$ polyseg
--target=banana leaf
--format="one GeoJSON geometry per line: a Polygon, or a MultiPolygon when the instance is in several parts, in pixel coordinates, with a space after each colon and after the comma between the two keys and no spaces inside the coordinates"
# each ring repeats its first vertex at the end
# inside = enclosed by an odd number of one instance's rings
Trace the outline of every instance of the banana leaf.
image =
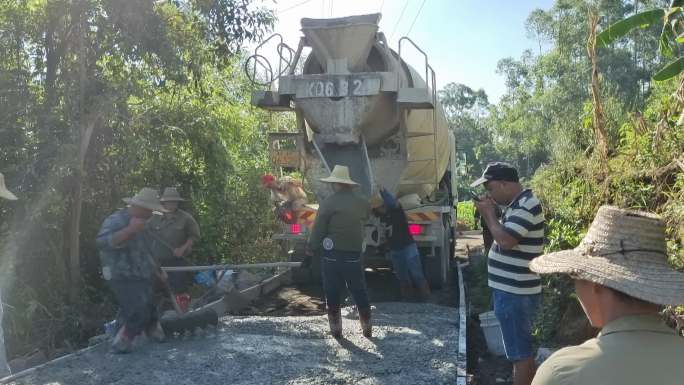
{"type": "Polygon", "coordinates": [[[624,36],[635,28],[649,26],[659,22],[662,23],[665,15],[665,9],[660,8],[658,9],[648,10],[628,17],[610,25],[603,31],[597,35],[597,46],[602,47],[607,45],[624,36]]]}
{"type": "Polygon", "coordinates": [[[684,57],[681,57],[676,60],[668,64],[654,75],[653,79],[657,81],[663,81],[671,78],[676,76],[684,70],[684,57]]]}

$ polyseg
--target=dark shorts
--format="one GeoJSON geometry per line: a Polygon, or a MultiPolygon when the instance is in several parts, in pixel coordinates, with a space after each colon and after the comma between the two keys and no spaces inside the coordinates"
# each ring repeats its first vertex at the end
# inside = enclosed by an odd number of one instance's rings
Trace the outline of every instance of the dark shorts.
{"type": "Polygon", "coordinates": [[[154,322],[158,320],[157,308],[154,297],[153,290],[155,283],[153,280],[127,279],[129,280],[112,280],[108,282],[118,302],[120,307],[117,318],[117,324],[126,326],[129,336],[133,337],[138,335],[154,322]]]}
{"type": "Polygon", "coordinates": [[[419,286],[426,282],[417,246],[414,242],[412,244],[400,250],[392,250],[390,253],[392,259],[393,267],[395,274],[402,285],[412,285],[419,286]]]}
{"type": "MultiPolygon", "coordinates": [[[[194,273],[188,272],[167,272],[169,286],[174,294],[187,293],[192,285],[194,278],[194,273]]],[[[159,261],[162,267],[184,267],[193,265],[185,257],[173,257],[159,261]]]]}
{"type": "Polygon", "coordinates": [[[323,251],[321,257],[321,265],[324,291],[328,308],[341,306],[341,294],[345,287],[351,292],[352,297],[358,308],[363,309],[370,308],[363,266],[360,252],[351,252],[331,250],[332,251],[323,251]]]}
{"type": "Polygon", "coordinates": [[[503,337],[505,351],[507,359],[514,362],[523,360],[534,357],[533,346],[532,327],[534,322],[541,298],[541,294],[529,295],[519,295],[492,288],[495,314],[500,325],[503,337]]]}

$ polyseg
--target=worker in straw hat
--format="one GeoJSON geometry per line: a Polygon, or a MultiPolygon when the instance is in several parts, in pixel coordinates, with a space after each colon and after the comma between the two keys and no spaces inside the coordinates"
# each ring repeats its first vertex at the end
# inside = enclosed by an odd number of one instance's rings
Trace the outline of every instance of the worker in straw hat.
{"type": "Polygon", "coordinates": [[[112,290],[119,304],[120,308],[117,320],[118,331],[112,343],[112,350],[116,353],[125,353],[131,351],[133,339],[144,332],[154,340],[163,341],[164,334],[158,319],[153,292],[155,282],[159,279],[167,279],[153,259],[150,246],[151,240],[145,230],[147,221],[152,215],[153,211],[166,211],[160,203],[157,190],[145,187],[133,197],[123,199],[128,207],[119,210],[105,219],[97,236],[96,244],[99,250],[103,276],[112,290]]]}
{"type": "MultiPolygon", "coordinates": [[[[10,369],[7,360],[5,347],[4,342],[4,333],[2,327],[3,312],[2,301],[2,295],[0,289],[0,378],[4,377],[10,374],[10,369]]],[[[0,173],[0,198],[11,200],[17,200],[17,197],[10,191],[5,187],[4,177],[2,173],[0,173]]]]}
{"type": "Polygon", "coordinates": [[[341,311],[341,292],[346,286],[351,293],[358,310],[363,335],[369,338],[372,336],[371,311],[366,285],[362,260],[363,240],[363,226],[370,213],[370,205],[367,199],[359,195],[354,189],[358,184],[350,178],[349,170],[346,166],[336,165],[330,176],[320,180],[332,184],[334,193],[320,204],[317,215],[307,247],[308,257],[320,251],[323,282],[331,334],[336,338],[342,337],[341,311]]]}
{"type": "MultiPolygon", "coordinates": [[[[197,221],[187,212],[179,208],[179,204],[185,201],[175,187],[167,187],[159,200],[166,211],[152,216],[148,222],[147,227],[153,237],[153,254],[158,263],[162,266],[186,266],[191,263],[186,259],[191,253],[193,245],[200,239],[200,230],[197,221]]],[[[193,275],[185,272],[168,273],[170,287],[176,296],[187,292],[192,282],[193,275]]]]}
{"type": "Polygon", "coordinates": [[[645,212],[620,209],[604,205],[599,210],[585,237],[575,249],[546,254],[533,260],[529,267],[540,274],[559,273],[569,275],[574,281],[576,294],[592,326],[602,329],[597,338],[587,340],[584,344],[559,350],[540,366],[532,385],[571,384],[635,385],[640,384],[677,385],[684,383],[684,340],[664,324],[659,314],[663,305],[684,304],[684,274],[673,270],[668,264],[666,252],[665,225],[658,216],[645,212]]]}

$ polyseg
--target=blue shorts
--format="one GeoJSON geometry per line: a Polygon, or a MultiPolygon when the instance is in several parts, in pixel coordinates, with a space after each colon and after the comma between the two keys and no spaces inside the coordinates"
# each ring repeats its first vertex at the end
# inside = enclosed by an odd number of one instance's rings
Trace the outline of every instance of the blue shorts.
{"type": "Polygon", "coordinates": [[[541,298],[541,294],[529,295],[519,295],[492,288],[495,315],[500,324],[503,337],[505,351],[507,359],[514,362],[523,360],[534,357],[533,346],[532,327],[534,322],[541,298]]]}
{"type": "Polygon", "coordinates": [[[399,250],[391,250],[390,254],[392,259],[393,269],[398,279],[402,285],[412,285],[419,286],[425,283],[426,280],[423,271],[419,253],[415,243],[412,243],[408,246],[399,250]]]}

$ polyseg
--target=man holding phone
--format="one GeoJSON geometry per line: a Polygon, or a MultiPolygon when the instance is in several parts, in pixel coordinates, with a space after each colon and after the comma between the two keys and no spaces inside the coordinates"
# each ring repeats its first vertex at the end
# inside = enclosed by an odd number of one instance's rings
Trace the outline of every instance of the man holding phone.
{"type": "Polygon", "coordinates": [[[513,364],[513,385],[530,385],[536,370],[533,357],[531,328],[541,299],[541,277],[529,270],[529,262],[543,253],[544,233],[544,217],[540,202],[529,189],[524,189],[520,183],[517,170],[509,164],[501,162],[489,163],[481,178],[472,183],[471,187],[483,185],[488,194],[474,201],[476,208],[480,212],[492,234],[494,241],[488,253],[488,284],[492,289],[495,314],[501,326],[506,356],[513,364]],[[506,206],[499,221],[497,214],[497,204],[506,206]]]}

